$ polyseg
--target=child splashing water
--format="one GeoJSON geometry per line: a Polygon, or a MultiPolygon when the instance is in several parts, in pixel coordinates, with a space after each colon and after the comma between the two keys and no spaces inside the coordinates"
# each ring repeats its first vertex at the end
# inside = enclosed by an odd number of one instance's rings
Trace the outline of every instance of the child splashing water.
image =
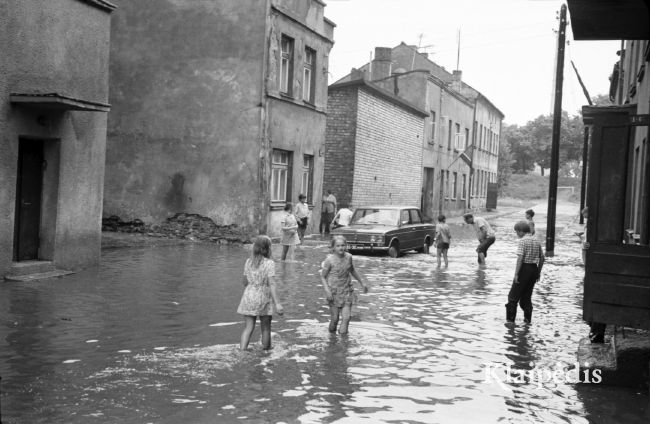
{"type": "Polygon", "coordinates": [[[362,286],[363,293],[368,293],[368,286],[363,282],[362,278],[354,267],[351,254],[346,251],[347,242],[345,238],[341,236],[333,236],[331,242],[331,252],[324,261],[322,266],[321,279],[330,308],[331,318],[329,326],[329,331],[335,334],[339,319],[342,316],[339,334],[347,334],[351,313],[352,305],[357,303],[357,296],[353,286],[351,276],[355,278],[362,286]]]}
{"type": "Polygon", "coordinates": [[[254,240],[252,257],[245,262],[243,284],[245,288],[237,312],[245,317],[245,327],[241,336],[240,349],[246,350],[255,327],[256,318],[259,317],[262,336],[262,345],[264,350],[271,349],[271,326],[272,316],[275,310],[279,315],[283,315],[283,308],[278,299],[275,281],[275,263],[270,259],[272,240],[266,236],[259,236],[254,240]]]}

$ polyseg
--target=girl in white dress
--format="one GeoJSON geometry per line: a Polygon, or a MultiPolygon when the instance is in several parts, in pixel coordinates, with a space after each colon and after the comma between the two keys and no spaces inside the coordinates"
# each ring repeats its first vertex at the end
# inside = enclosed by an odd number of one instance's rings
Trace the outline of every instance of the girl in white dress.
{"type": "Polygon", "coordinates": [[[241,335],[240,348],[246,350],[255,327],[256,318],[259,317],[262,336],[262,343],[263,349],[267,350],[271,348],[271,322],[274,311],[281,315],[283,314],[283,308],[278,299],[275,281],[275,263],[270,259],[272,242],[268,236],[258,236],[253,245],[253,255],[245,262],[243,284],[245,288],[237,312],[245,317],[245,327],[241,335]]]}

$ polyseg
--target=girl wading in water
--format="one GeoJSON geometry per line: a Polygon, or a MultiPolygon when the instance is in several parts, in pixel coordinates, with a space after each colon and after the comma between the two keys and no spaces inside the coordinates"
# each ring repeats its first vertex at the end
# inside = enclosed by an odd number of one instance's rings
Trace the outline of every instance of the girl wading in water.
{"type": "Polygon", "coordinates": [[[262,347],[266,350],[271,349],[271,324],[273,312],[283,315],[283,308],[279,301],[276,291],[275,277],[275,263],[270,259],[272,240],[266,236],[259,236],[254,240],[252,257],[245,262],[243,284],[245,288],[237,312],[245,317],[245,327],[241,335],[240,348],[246,350],[255,327],[256,318],[259,316],[262,336],[262,347]]]}
{"type": "Polygon", "coordinates": [[[347,334],[351,313],[352,305],[357,304],[357,294],[354,290],[351,277],[354,277],[362,286],[363,293],[368,293],[368,286],[363,282],[362,278],[354,267],[352,260],[352,255],[346,251],[346,247],[347,243],[345,238],[341,236],[333,236],[331,242],[331,249],[332,253],[328,255],[322,265],[321,278],[322,282],[330,308],[331,318],[329,326],[329,331],[335,334],[340,316],[342,318],[339,330],[339,334],[347,334]]]}

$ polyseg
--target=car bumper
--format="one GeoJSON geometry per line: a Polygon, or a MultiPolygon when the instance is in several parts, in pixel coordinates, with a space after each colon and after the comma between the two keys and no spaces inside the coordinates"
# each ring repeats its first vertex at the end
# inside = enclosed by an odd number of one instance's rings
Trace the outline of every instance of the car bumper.
{"type": "Polygon", "coordinates": [[[386,246],[370,243],[348,242],[348,249],[351,250],[377,251],[387,251],[388,247],[386,246]]]}

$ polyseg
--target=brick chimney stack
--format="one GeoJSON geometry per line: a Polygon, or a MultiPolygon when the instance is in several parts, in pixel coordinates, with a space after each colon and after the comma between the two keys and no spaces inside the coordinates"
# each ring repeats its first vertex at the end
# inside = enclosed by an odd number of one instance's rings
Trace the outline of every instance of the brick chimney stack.
{"type": "Polygon", "coordinates": [[[452,86],[456,91],[461,92],[462,86],[462,71],[460,70],[453,70],[452,79],[452,86]]]}
{"type": "Polygon", "coordinates": [[[377,80],[389,77],[391,75],[392,57],[392,49],[385,47],[376,47],[375,50],[374,58],[371,63],[371,80],[377,80]]]}
{"type": "Polygon", "coordinates": [[[350,79],[353,81],[358,80],[363,80],[367,79],[367,75],[366,71],[355,68],[352,68],[351,71],[350,75],[350,79]]]}

